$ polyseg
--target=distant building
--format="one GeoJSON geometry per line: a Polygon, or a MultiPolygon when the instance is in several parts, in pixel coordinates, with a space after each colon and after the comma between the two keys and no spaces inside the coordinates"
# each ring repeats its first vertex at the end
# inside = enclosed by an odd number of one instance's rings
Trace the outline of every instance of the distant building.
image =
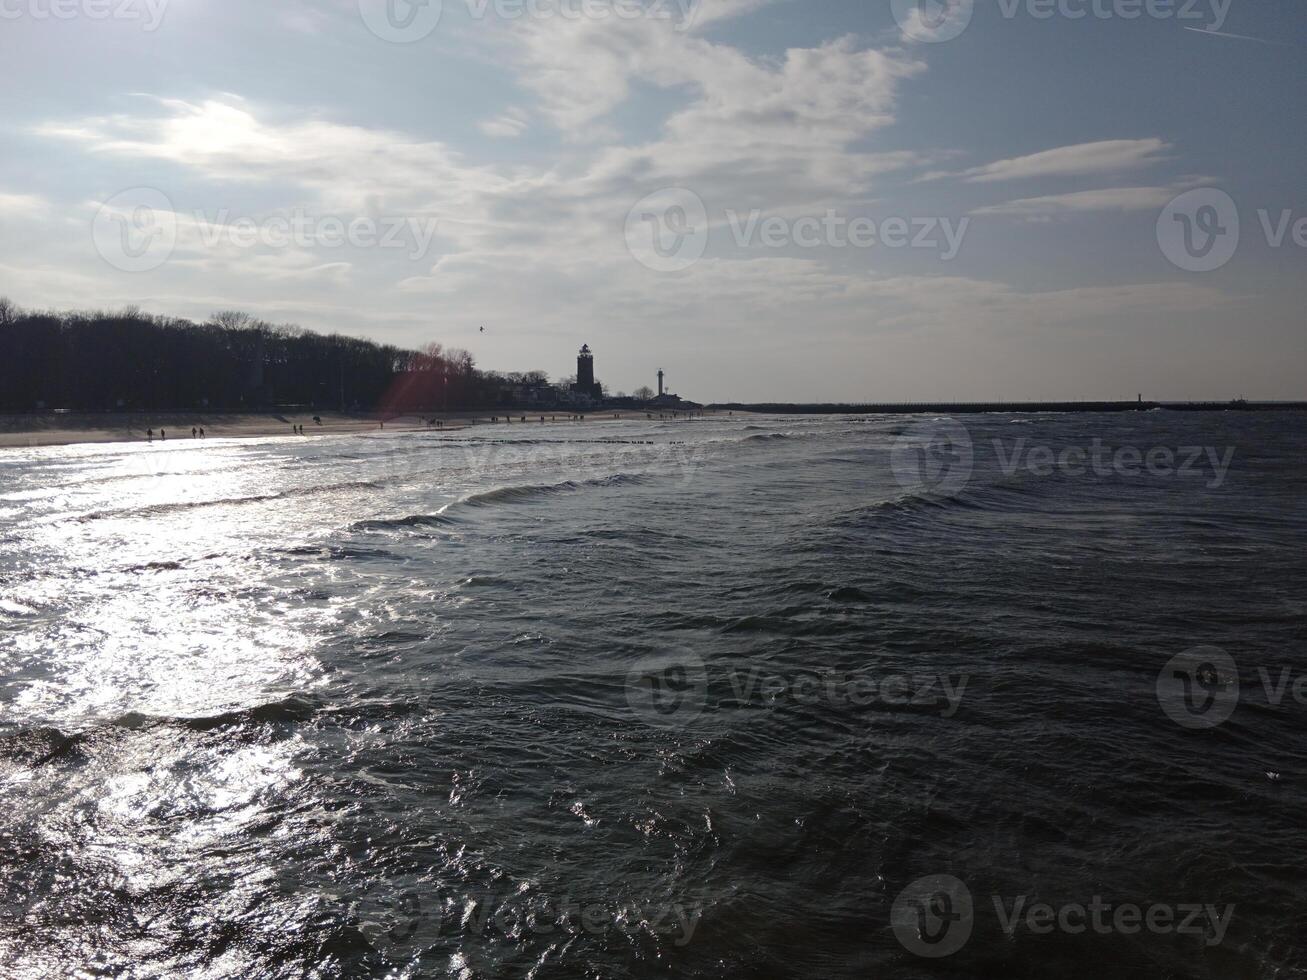
{"type": "Polygon", "coordinates": [[[588,344],[582,347],[578,355],[577,366],[577,381],[572,387],[573,393],[596,402],[603,401],[602,385],[595,380],[594,369],[594,356],[588,344]]]}
{"type": "Polygon", "coordinates": [[[660,368],[657,373],[658,383],[658,394],[653,400],[652,404],[659,407],[669,407],[674,408],[679,407],[682,401],[680,396],[666,391],[665,386],[665,372],[660,368]]]}

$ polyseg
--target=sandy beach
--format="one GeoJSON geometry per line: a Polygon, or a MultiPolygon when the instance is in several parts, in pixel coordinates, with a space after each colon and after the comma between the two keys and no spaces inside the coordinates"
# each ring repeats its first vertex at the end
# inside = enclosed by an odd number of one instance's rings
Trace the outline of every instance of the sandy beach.
{"type": "MultiPolygon", "coordinates": [[[[148,430],[153,429],[156,442],[165,431],[168,441],[192,439],[191,428],[204,430],[206,438],[249,438],[296,435],[294,427],[303,426],[303,437],[382,431],[455,431],[477,426],[497,425],[564,424],[578,420],[568,412],[524,413],[519,410],[510,415],[481,412],[440,413],[386,417],[337,413],[260,413],[238,414],[200,413],[98,413],[52,412],[28,414],[0,414],[0,449],[98,443],[149,442],[148,430]]],[[[585,413],[581,418],[590,421],[689,416],[689,411],[660,411],[611,410],[585,413]]]]}

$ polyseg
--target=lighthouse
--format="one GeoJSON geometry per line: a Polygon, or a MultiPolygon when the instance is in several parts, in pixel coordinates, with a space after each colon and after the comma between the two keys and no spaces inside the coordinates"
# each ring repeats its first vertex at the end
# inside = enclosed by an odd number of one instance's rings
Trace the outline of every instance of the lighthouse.
{"type": "Polygon", "coordinates": [[[577,361],[577,379],[574,388],[575,392],[597,401],[602,400],[602,386],[596,382],[594,372],[594,355],[587,343],[580,350],[577,361]]]}
{"type": "Polygon", "coordinates": [[[658,381],[658,397],[662,397],[664,394],[664,371],[660,368],[657,373],[658,381]]]}

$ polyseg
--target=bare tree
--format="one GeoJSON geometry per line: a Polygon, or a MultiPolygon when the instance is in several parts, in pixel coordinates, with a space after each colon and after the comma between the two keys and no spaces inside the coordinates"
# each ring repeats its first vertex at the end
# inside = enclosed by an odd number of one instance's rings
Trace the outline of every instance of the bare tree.
{"type": "Polygon", "coordinates": [[[642,386],[634,390],[632,395],[637,401],[648,402],[654,398],[654,393],[652,389],[647,386],[642,386]]]}
{"type": "Polygon", "coordinates": [[[216,311],[211,318],[211,323],[228,330],[241,330],[250,328],[253,324],[254,319],[249,313],[233,310],[216,311]]]}

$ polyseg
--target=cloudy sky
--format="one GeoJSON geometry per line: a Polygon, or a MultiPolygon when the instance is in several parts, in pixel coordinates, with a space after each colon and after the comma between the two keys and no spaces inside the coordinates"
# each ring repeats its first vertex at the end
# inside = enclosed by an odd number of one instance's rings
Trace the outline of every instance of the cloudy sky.
{"type": "Polygon", "coordinates": [[[570,374],[581,342],[596,348],[599,376],[615,391],[650,383],[661,366],[681,394],[701,399],[841,400],[1306,397],[1307,137],[1300,112],[1307,101],[1307,7],[1297,0],[991,0],[947,3],[882,0],[427,0],[0,0],[0,293],[27,307],[143,309],[197,318],[231,307],[277,321],[417,346],[433,341],[470,349],[482,367],[570,374]]]}

